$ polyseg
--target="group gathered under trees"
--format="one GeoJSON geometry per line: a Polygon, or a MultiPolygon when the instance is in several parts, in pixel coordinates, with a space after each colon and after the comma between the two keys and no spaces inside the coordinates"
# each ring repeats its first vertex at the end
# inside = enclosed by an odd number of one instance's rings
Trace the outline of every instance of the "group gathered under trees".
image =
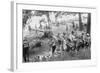
{"type": "MultiPolygon", "coordinates": [[[[81,59],[84,58],[85,59],[89,59],[90,57],[90,52],[88,52],[87,56],[86,54],[80,58],[81,54],[77,53],[81,50],[85,49],[87,53],[87,49],[90,49],[91,43],[91,38],[90,33],[91,33],[90,29],[91,25],[91,14],[89,13],[75,12],[57,11],[49,11],[31,10],[23,10],[23,23],[23,36],[24,34],[23,41],[23,56],[24,62],[30,62],[32,60],[33,62],[42,61],[50,61],[55,60],[53,59],[59,56],[64,56],[63,60],[64,60],[70,59],[65,55],[68,53],[70,54],[70,53],[74,54],[75,58],[81,59]],[[44,53],[47,52],[46,54],[44,53]],[[80,55],[76,55],[78,54],[80,55]],[[31,57],[33,58],[30,58],[31,57]]],[[[71,55],[72,58],[69,58],[71,59],[74,57],[71,55]]],[[[58,58],[61,59],[63,58],[58,58]]]]}

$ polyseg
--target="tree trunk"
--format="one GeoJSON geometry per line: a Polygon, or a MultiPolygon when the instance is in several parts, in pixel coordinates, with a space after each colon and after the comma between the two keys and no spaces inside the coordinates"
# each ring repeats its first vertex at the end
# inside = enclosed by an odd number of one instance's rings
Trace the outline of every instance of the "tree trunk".
{"type": "Polygon", "coordinates": [[[81,32],[83,29],[82,21],[81,14],[80,12],[79,15],[79,28],[81,32]]]}
{"type": "Polygon", "coordinates": [[[91,15],[92,14],[88,13],[87,24],[87,33],[89,33],[90,35],[91,29],[91,15]]]}

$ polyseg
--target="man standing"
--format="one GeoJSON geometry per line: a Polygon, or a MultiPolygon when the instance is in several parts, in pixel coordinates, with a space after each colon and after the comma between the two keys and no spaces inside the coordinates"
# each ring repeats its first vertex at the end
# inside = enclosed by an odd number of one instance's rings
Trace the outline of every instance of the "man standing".
{"type": "Polygon", "coordinates": [[[26,41],[28,40],[24,40],[23,45],[23,56],[24,62],[28,62],[29,60],[29,43],[26,41]]]}

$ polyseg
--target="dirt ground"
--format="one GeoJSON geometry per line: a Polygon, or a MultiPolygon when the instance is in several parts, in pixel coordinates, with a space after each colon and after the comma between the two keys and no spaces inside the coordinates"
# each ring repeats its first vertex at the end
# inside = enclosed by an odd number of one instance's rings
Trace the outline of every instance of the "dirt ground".
{"type": "MultiPolygon", "coordinates": [[[[76,52],[77,51],[68,51],[70,52],[63,51],[59,54],[55,55],[57,54],[55,53],[48,59],[45,58],[45,56],[42,60],[42,62],[51,61],[61,61],[74,60],[80,60],[91,59],[91,55],[90,48],[84,48],[80,49],[80,50],[76,52]]],[[[50,47],[47,42],[47,40],[43,40],[43,42],[45,42],[41,47],[35,48],[30,50],[30,52],[29,56],[30,54],[29,58],[29,62],[40,62],[40,60],[36,58],[33,58],[39,55],[45,55],[45,53],[49,53],[50,49],[50,47]]]]}

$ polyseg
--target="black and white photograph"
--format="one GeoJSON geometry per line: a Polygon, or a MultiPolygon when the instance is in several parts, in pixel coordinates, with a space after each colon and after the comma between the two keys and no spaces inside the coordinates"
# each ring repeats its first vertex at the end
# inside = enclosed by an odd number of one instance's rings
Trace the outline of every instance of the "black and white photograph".
{"type": "Polygon", "coordinates": [[[11,9],[13,9],[11,14],[13,15],[12,18],[12,39],[11,62],[11,66],[12,70],[17,71],[31,71],[38,70],[57,69],[73,67],[78,67],[95,66],[97,63],[97,54],[96,56],[98,46],[95,46],[98,44],[96,44],[98,40],[96,36],[97,36],[97,23],[96,18],[97,16],[96,9],[95,7],[73,6],[72,4],[72,6],[65,4],[59,5],[61,4],[36,4],[32,2],[16,2],[12,3],[14,7],[11,9]]]}
{"type": "Polygon", "coordinates": [[[40,10],[22,9],[22,59],[23,63],[34,62],[42,62],[65,61],[82,60],[87,60],[91,59],[91,13],[89,12],[79,12],[65,11],[58,11],[40,10]]]}

